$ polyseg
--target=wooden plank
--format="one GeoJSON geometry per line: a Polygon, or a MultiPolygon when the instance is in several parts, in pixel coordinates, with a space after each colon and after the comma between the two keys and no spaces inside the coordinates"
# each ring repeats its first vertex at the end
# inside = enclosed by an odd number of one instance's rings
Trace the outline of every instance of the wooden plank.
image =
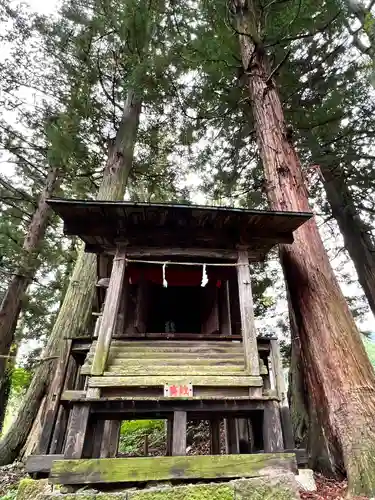
{"type": "Polygon", "coordinates": [[[146,333],[147,329],[148,312],[149,308],[150,290],[150,283],[142,278],[138,284],[136,303],[135,317],[134,328],[136,332],[141,333],[146,333]]]}
{"type": "Polygon", "coordinates": [[[129,287],[129,281],[125,279],[123,284],[123,288],[121,294],[119,309],[117,320],[115,328],[113,335],[119,336],[124,335],[125,331],[126,317],[127,315],[129,287]]]}
{"type": "Polygon", "coordinates": [[[259,375],[259,359],[257,347],[256,331],[255,328],[253,302],[251,284],[251,280],[247,250],[240,250],[238,253],[238,261],[237,272],[241,321],[241,328],[242,332],[246,366],[252,375],[259,375]]]}
{"type": "Polygon", "coordinates": [[[104,429],[100,455],[101,458],[114,458],[117,454],[120,435],[121,425],[121,420],[107,420],[104,424],[104,429]]]}
{"type": "Polygon", "coordinates": [[[187,430],[187,413],[184,411],[175,411],[173,417],[173,425],[172,448],[172,455],[177,456],[186,455],[186,444],[187,436],[186,438],[187,430]]]}
{"type": "Polygon", "coordinates": [[[166,421],[166,456],[172,456],[172,447],[173,429],[173,419],[169,418],[166,421]]]}
{"type": "Polygon", "coordinates": [[[214,419],[210,420],[210,449],[211,455],[220,455],[221,450],[220,443],[220,423],[221,423],[220,419],[214,419]]]}
{"type": "Polygon", "coordinates": [[[230,303],[229,286],[229,281],[224,281],[219,291],[220,311],[220,331],[221,335],[226,336],[230,336],[232,332],[231,319],[230,303]]]}
{"type": "Polygon", "coordinates": [[[180,341],[176,340],[150,340],[128,341],[113,339],[111,344],[111,348],[132,348],[136,349],[157,348],[163,348],[199,349],[203,348],[208,349],[215,349],[219,350],[224,349],[242,349],[242,343],[238,341],[231,342],[231,341],[216,342],[204,340],[184,340],[180,341]]]}
{"type": "Polygon", "coordinates": [[[218,290],[215,283],[211,283],[209,282],[206,287],[202,290],[203,298],[203,309],[204,315],[201,327],[201,333],[207,335],[220,334],[219,317],[218,290]]]}
{"type": "Polygon", "coordinates": [[[291,417],[288,403],[287,392],[282,367],[282,362],[280,352],[279,344],[277,340],[273,339],[271,342],[271,360],[274,370],[277,394],[280,401],[280,415],[284,441],[284,447],[288,449],[295,449],[295,444],[294,435],[291,417]]]}
{"type": "Polygon", "coordinates": [[[108,367],[126,366],[145,366],[149,368],[149,373],[155,367],[163,367],[170,366],[177,367],[189,365],[189,366],[233,366],[244,370],[244,362],[243,357],[240,356],[236,358],[230,357],[224,359],[218,356],[212,360],[210,357],[204,358],[187,358],[179,358],[178,356],[172,357],[173,355],[159,359],[157,358],[132,358],[119,358],[115,357],[108,360],[108,367]]]}
{"type": "Polygon", "coordinates": [[[237,419],[238,432],[239,446],[239,453],[251,453],[251,448],[250,431],[249,426],[250,424],[249,419],[244,418],[241,418],[237,419]]]}
{"type": "Polygon", "coordinates": [[[54,484],[92,484],[138,482],[200,479],[244,478],[269,476],[273,469],[279,474],[292,472],[298,473],[295,454],[252,454],[248,455],[237,455],[150,457],[80,460],[68,460],[54,461],[49,480],[54,484]]]}
{"type": "Polygon", "coordinates": [[[265,405],[264,410],[263,427],[263,431],[264,451],[267,453],[282,451],[284,448],[283,438],[281,425],[279,409],[278,403],[273,401],[268,401],[265,405]]]}
{"type": "Polygon", "coordinates": [[[68,340],[64,342],[61,354],[58,360],[54,376],[47,395],[45,410],[45,418],[43,428],[38,447],[37,453],[41,455],[48,453],[51,442],[55,424],[58,414],[60,402],[60,397],[63,390],[72,344],[72,340],[68,340]]]}
{"type": "Polygon", "coordinates": [[[48,455],[31,455],[26,459],[25,469],[28,474],[40,473],[47,474],[50,472],[51,467],[54,460],[64,460],[64,454],[50,454],[48,455]]]}
{"type": "Polygon", "coordinates": [[[117,252],[115,257],[113,263],[109,287],[108,288],[104,307],[103,316],[100,326],[95,352],[95,354],[91,370],[91,375],[100,375],[104,372],[112,336],[115,329],[117,317],[125,274],[126,262],[124,252],[117,252]]]}
{"type": "MultiPolygon", "coordinates": [[[[125,351],[114,352],[110,350],[108,361],[110,363],[139,361],[143,361],[149,363],[171,361],[177,358],[180,363],[185,359],[185,364],[189,360],[188,362],[202,361],[209,360],[213,362],[220,361],[232,361],[239,363],[244,364],[244,359],[243,352],[226,352],[222,353],[212,352],[208,352],[207,355],[200,352],[195,353],[175,351],[175,353],[171,352],[160,352],[156,351],[154,352],[146,351],[137,353],[135,352],[123,352],[125,351]]],[[[86,363],[90,363],[93,357],[91,356],[87,358],[86,363]]]]}
{"type": "Polygon", "coordinates": [[[129,332],[129,334],[123,335],[117,335],[113,337],[113,339],[120,342],[124,341],[137,342],[135,341],[146,342],[151,340],[174,341],[176,340],[181,341],[194,341],[202,340],[209,343],[218,342],[220,343],[229,341],[242,342],[242,335],[210,335],[208,338],[206,334],[196,333],[175,333],[171,332],[165,333],[153,333],[135,334],[129,332]]]}
{"type": "Polygon", "coordinates": [[[75,404],[72,409],[65,446],[64,455],[65,458],[72,458],[77,459],[82,457],[83,449],[90,410],[89,404],[75,404]]]}
{"type": "Polygon", "coordinates": [[[262,381],[261,377],[247,376],[249,375],[241,376],[209,376],[193,376],[185,377],[177,376],[138,376],[116,377],[112,376],[100,377],[91,377],[89,380],[89,387],[109,387],[158,386],[163,387],[166,382],[180,384],[190,382],[194,385],[206,386],[257,386],[262,387],[262,381]]]}
{"type": "Polygon", "coordinates": [[[225,430],[226,450],[227,454],[239,454],[239,440],[237,422],[237,418],[226,418],[224,422],[225,430]]]}
{"type": "MultiPolygon", "coordinates": [[[[105,371],[103,375],[104,377],[109,376],[111,377],[116,376],[129,376],[133,374],[135,376],[158,375],[162,376],[163,375],[170,376],[176,374],[176,366],[162,366],[158,367],[136,366],[133,365],[128,367],[118,366],[120,367],[113,366],[109,366],[107,371],[105,371]]],[[[190,367],[185,365],[184,367],[178,365],[179,375],[194,376],[199,376],[214,375],[219,376],[232,374],[238,376],[246,374],[244,368],[236,365],[228,366],[222,366],[218,367],[209,365],[205,366],[190,367]]]]}
{"type": "Polygon", "coordinates": [[[127,254],[129,258],[138,259],[143,259],[161,257],[169,257],[173,256],[178,257],[196,257],[213,258],[229,260],[237,260],[237,254],[235,251],[226,249],[216,249],[194,248],[158,248],[146,247],[148,248],[136,247],[127,247],[127,254]]]}

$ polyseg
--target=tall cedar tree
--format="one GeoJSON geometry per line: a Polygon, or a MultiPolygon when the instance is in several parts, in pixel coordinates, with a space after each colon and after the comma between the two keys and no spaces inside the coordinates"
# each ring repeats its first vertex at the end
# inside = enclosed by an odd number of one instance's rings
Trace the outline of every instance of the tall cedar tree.
{"type": "MultiPolygon", "coordinates": [[[[306,377],[307,395],[317,412],[319,422],[324,431],[329,447],[332,470],[336,472],[344,467],[348,476],[350,490],[355,493],[375,494],[375,422],[373,417],[375,410],[375,396],[374,392],[375,376],[354,321],[335,277],[321,239],[316,223],[314,219],[296,231],[293,245],[280,245],[280,256],[290,300],[291,314],[300,339],[302,361],[306,377]]],[[[239,36],[243,67],[247,75],[247,85],[255,122],[258,146],[264,169],[267,195],[272,209],[310,212],[307,190],[305,186],[300,163],[285,123],[281,100],[267,58],[266,50],[262,42],[260,26],[260,7],[255,0],[234,0],[231,4],[231,10],[239,36]]]]}

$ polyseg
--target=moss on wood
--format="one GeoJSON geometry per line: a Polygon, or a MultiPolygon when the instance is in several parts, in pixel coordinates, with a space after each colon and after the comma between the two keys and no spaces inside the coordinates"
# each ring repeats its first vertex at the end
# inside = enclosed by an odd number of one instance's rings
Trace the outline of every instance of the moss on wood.
{"type": "Polygon", "coordinates": [[[128,500],[234,500],[234,491],[233,486],[222,484],[209,484],[205,485],[192,485],[170,488],[129,492],[128,500]]]}
{"type": "Polygon", "coordinates": [[[122,376],[118,377],[111,374],[109,376],[105,373],[104,377],[91,377],[89,380],[89,387],[122,387],[157,386],[163,387],[165,383],[182,384],[190,382],[195,386],[218,386],[222,387],[226,386],[243,387],[260,387],[263,385],[262,378],[248,375],[238,376],[239,375],[227,376],[220,375],[188,376],[161,375],[139,376],[122,376]]]}
{"type": "Polygon", "coordinates": [[[246,477],[257,477],[266,475],[273,470],[288,472],[297,470],[295,454],[279,454],[233,455],[211,456],[186,456],[129,458],[74,460],[64,460],[53,462],[50,478],[53,483],[72,484],[83,484],[156,481],[176,479],[211,479],[246,477]]]}
{"type": "Polygon", "coordinates": [[[47,479],[37,480],[27,478],[22,480],[21,480],[18,488],[16,500],[38,500],[46,495],[52,491],[47,479]]]}

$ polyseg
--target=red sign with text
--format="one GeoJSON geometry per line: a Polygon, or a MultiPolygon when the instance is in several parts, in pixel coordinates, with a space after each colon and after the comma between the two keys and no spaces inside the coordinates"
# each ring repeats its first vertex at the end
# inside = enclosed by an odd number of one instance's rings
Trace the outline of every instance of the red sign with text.
{"type": "Polygon", "coordinates": [[[192,397],[193,395],[193,388],[191,383],[188,383],[184,384],[165,384],[164,387],[164,396],[167,397],[175,398],[192,397]]]}

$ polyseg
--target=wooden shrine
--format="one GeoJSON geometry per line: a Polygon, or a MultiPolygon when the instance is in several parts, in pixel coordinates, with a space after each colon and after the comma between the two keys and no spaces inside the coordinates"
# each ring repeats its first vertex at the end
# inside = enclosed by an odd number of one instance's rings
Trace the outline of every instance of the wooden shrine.
{"type": "Polygon", "coordinates": [[[195,470],[194,477],[211,478],[220,459],[223,477],[245,477],[262,454],[264,460],[293,463],[302,456],[295,450],[277,339],[256,334],[250,268],[249,264],[263,260],[268,252],[278,244],[292,244],[294,231],[312,216],[308,213],[276,212],[176,205],[51,199],[48,204],[64,220],[64,234],[79,237],[85,243],[85,252],[97,254],[97,285],[89,329],[74,339],[67,333],[63,352],[57,363],[54,379],[46,404],[46,411],[38,451],[28,459],[27,470],[38,475],[49,474],[52,481],[65,484],[142,481],[151,478],[141,472],[140,458],[116,458],[121,421],[131,419],[165,419],[167,423],[167,457],[147,457],[151,463],[146,467],[159,470],[153,480],[190,477],[186,471],[195,470]],[[211,456],[182,458],[186,453],[186,429],[187,421],[209,420],[211,433],[211,456]],[[220,422],[225,421],[226,454],[220,456],[220,422]],[[110,467],[117,473],[108,475],[105,460],[112,460],[110,467]],[[181,459],[190,464],[181,471],[181,459]],[[238,454],[245,458],[238,469],[238,454]],[[194,468],[194,459],[201,460],[199,468],[194,468]]]}

